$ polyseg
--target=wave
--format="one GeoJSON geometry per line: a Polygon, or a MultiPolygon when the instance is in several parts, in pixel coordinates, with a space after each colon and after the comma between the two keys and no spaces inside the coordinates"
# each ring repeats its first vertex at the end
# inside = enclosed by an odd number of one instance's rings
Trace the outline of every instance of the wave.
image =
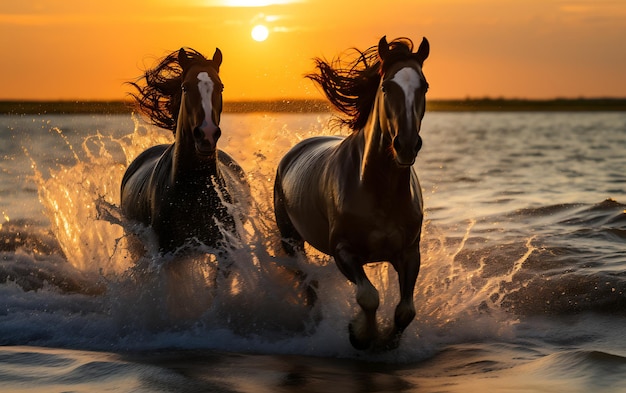
{"type": "MultiPolygon", "coordinates": [[[[230,275],[222,275],[210,250],[203,256],[181,261],[167,255],[149,254],[120,272],[83,270],[70,263],[54,235],[46,228],[38,228],[27,221],[4,224],[1,231],[0,289],[9,309],[2,318],[17,323],[5,325],[2,343],[13,345],[36,342],[75,345],[74,338],[68,340],[66,331],[87,326],[77,341],[96,339],[95,347],[114,345],[125,347],[134,339],[146,346],[147,337],[162,336],[159,345],[219,345],[214,338],[245,347],[258,338],[276,343],[317,334],[324,351],[334,351],[321,343],[333,336],[332,343],[347,335],[345,327],[355,309],[353,289],[338,272],[329,258],[310,250],[308,258],[296,260],[279,256],[276,250],[279,239],[260,224],[244,233],[248,243],[231,253],[230,275]],[[305,301],[306,284],[294,279],[295,270],[304,270],[310,279],[321,283],[317,290],[319,303],[313,310],[305,301]],[[197,332],[216,334],[211,340],[198,344],[197,332]],[[31,320],[33,313],[45,322],[39,325],[31,320]],[[85,322],[85,313],[100,322],[85,322]],[[47,325],[50,320],[54,321],[54,328],[47,325]]],[[[483,334],[497,336],[504,334],[520,315],[556,315],[589,312],[623,316],[626,309],[626,275],[623,270],[623,260],[614,263],[606,254],[596,254],[574,241],[576,232],[571,230],[568,246],[563,245],[563,234],[555,239],[554,229],[542,229],[547,235],[506,237],[494,242],[481,231],[473,232],[478,223],[468,223],[463,238],[449,237],[445,229],[429,221],[426,226],[423,241],[423,266],[416,289],[417,320],[411,327],[408,340],[415,343],[419,338],[435,336],[442,331],[453,331],[455,340],[477,331],[463,320],[472,320],[483,334]]],[[[614,201],[605,201],[595,205],[550,206],[506,215],[511,219],[533,217],[542,224],[562,228],[597,222],[599,216],[613,230],[621,230],[624,206],[614,201]]],[[[381,292],[382,324],[390,320],[392,307],[398,299],[395,272],[384,263],[368,266],[368,273],[381,292]]],[[[302,341],[290,347],[301,349],[302,341]]]]}
{"type": "MultiPolygon", "coordinates": [[[[92,136],[83,141],[73,163],[62,162],[57,169],[39,170],[35,156],[29,156],[35,171],[35,182],[49,225],[42,225],[38,219],[4,222],[0,228],[0,296],[6,303],[0,312],[0,345],[40,345],[90,349],[143,350],[163,348],[203,348],[344,357],[360,357],[350,346],[346,327],[356,310],[354,287],[340,274],[331,259],[310,249],[306,257],[288,258],[280,253],[280,243],[273,219],[271,183],[278,156],[270,156],[257,140],[235,139],[229,149],[249,151],[243,164],[252,186],[255,215],[237,225],[241,241],[221,260],[213,250],[199,247],[201,253],[187,258],[158,254],[148,228],[133,227],[118,214],[119,181],[128,162],[147,146],[167,142],[170,135],[149,132],[136,123],[136,133],[118,137],[92,136]],[[317,282],[315,306],[307,298],[313,281],[317,282]],[[138,238],[145,252],[138,257],[133,251],[138,238]]],[[[623,317],[626,261],[623,244],[626,227],[625,205],[610,199],[595,204],[581,203],[548,205],[506,212],[486,217],[426,222],[422,240],[422,267],[415,291],[417,317],[404,335],[402,350],[373,358],[393,361],[426,359],[444,344],[512,336],[522,317],[592,312],[623,317]]],[[[381,325],[389,325],[398,296],[397,274],[386,264],[371,264],[366,271],[381,293],[381,325]]],[[[268,139],[276,146],[290,146],[296,137],[285,128],[268,139]]]]}
{"type": "Polygon", "coordinates": [[[501,307],[511,312],[524,315],[546,314],[553,315],[590,311],[610,314],[623,315],[626,303],[626,254],[623,235],[626,228],[625,205],[614,200],[608,199],[596,204],[558,204],[518,210],[501,215],[486,217],[477,225],[483,228],[499,222],[503,229],[496,234],[490,229],[490,237],[485,237],[486,230],[478,231],[479,235],[463,250],[457,255],[457,261],[466,266],[481,267],[479,274],[483,277],[499,276],[512,269],[517,262],[522,264],[508,282],[503,282],[502,289],[496,296],[501,307]]]}

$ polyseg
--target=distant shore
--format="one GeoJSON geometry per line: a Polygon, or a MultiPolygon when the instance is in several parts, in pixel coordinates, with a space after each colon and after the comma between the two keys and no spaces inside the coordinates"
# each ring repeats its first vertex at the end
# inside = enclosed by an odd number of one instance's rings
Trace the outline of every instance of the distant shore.
{"type": "MultiPolygon", "coordinates": [[[[499,112],[518,111],[626,111],[626,98],[590,98],[537,100],[494,98],[469,98],[454,100],[427,100],[427,111],[445,111],[456,112],[487,111],[499,112]]],[[[0,101],[0,114],[26,115],[31,114],[120,114],[131,113],[133,109],[129,102],[123,101],[8,101],[0,101]]],[[[258,112],[291,113],[320,113],[332,111],[329,104],[322,100],[306,100],[297,99],[293,100],[259,101],[240,101],[224,102],[223,112],[228,113],[249,113],[258,112]]]]}

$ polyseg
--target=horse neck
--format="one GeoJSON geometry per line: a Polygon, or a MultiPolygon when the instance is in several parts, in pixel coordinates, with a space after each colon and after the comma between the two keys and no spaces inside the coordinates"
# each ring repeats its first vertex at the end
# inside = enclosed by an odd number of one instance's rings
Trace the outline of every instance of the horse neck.
{"type": "Polygon", "coordinates": [[[193,130],[183,119],[183,105],[181,105],[181,115],[179,119],[176,131],[176,135],[172,153],[172,180],[174,183],[177,179],[184,178],[199,177],[209,179],[211,175],[219,179],[219,174],[217,162],[217,150],[214,157],[199,159],[195,151],[195,145],[192,134],[193,130]]]}
{"type": "Polygon", "coordinates": [[[396,193],[405,191],[410,192],[410,168],[397,166],[391,147],[392,139],[388,131],[388,123],[384,113],[384,103],[377,97],[372,111],[365,126],[360,132],[362,135],[362,149],[363,155],[362,159],[360,176],[361,184],[368,188],[376,189],[380,193],[396,193]]]}

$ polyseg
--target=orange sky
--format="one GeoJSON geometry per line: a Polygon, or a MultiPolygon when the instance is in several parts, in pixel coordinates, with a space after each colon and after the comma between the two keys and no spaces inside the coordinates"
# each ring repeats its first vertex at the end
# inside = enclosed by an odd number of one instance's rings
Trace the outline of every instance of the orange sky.
{"type": "Polygon", "coordinates": [[[530,98],[626,96],[626,0],[384,0],[138,0],[23,0],[2,2],[0,6],[0,99],[123,99],[127,90],[123,82],[134,78],[168,51],[189,45],[210,57],[217,45],[225,55],[221,74],[225,87],[224,100],[292,98],[321,98],[314,84],[301,77],[312,69],[314,56],[333,57],[349,47],[365,48],[375,44],[383,34],[391,38],[407,35],[418,44],[423,35],[431,42],[431,54],[424,69],[430,84],[429,98],[502,97],[530,98]],[[256,43],[250,36],[251,28],[261,21],[270,29],[269,39],[256,43]],[[238,3],[258,5],[254,7],[234,6],[238,3]]]}

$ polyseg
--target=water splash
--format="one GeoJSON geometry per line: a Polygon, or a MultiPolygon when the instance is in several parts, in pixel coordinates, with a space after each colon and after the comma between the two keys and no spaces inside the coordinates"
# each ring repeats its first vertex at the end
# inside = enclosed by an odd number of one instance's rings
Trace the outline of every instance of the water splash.
{"type": "MultiPolygon", "coordinates": [[[[291,343],[290,351],[323,355],[354,354],[349,345],[347,325],[357,310],[353,286],[339,272],[329,257],[307,248],[307,257],[290,258],[283,255],[273,215],[272,194],[274,172],[280,157],[297,141],[323,132],[326,119],[321,118],[312,126],[309,118],[305,124],[279,124],[261,115],[245,115],[239,123],[227,124],[222,128],[236,131],[224,135],[219,146],[231,154],[245,170],[250,186],[249,212],[242,212],[237,204],[228,207],[240,219],[237,223],[237,238],[222,260],[210,249],[199,247],[200,253],[183,258],[159,254],[151,230],[125,222],[119,211],[119,185],[126,167],[140,152],[153,145],[172,142],[171,133],[153,128],[135,118],[132,133],[118,138],[100,134],[86,137],[78,149],[74,148],[59,129],[53,129],[70,148],[74,163],[51,169],[48,177],[38,167],[36,157],[30,157],[41,202],[51,223],[51,229],[69,263],[79,271],[96,273],[108,288],[104,308],[115,323],[118,336],[134,336],[138,333],[177,330],[213,332],[213,337],[225,337],[217,332],[255,340],[258,349],[261,342],[282,342],[306,335],[308,339],[291,343]],[[317,303],[312,308],[307,299],[309,284],[317,281],[317,303]],[[247,116],[260,116],[259,122],[247,116]]],[[[447,229],[427,221],[422,239],[422,269],[417,283],[415,297],[418,317],[405,334],[404,344],[418,352],[448,333],[452,340],[471,334],[508,335],[516,319],[501,309],[504,293],[522,284],[515,279],[534,250],[532,238],[521,244],[488,246],[473,232],[476,221],[469,221],[461,237],[451,236],[447,229]],[[495,246],[505,253],[516,252],[517,259],[506,258],[496,270],[488,260],[495,246]]],[[[367,265],[366,272],[381,294],[380,325],[390,324],[398,297],[397,273],[385,263],[367,265]]],[[[221,348],[217,338],[208,345],[221,348]]]]}
{"type": "Polygon", "coordinates": [[[159,143],[166,143],[167,139],[162,133],[150,132],[135,118],[135,132],[125,137],[117,139],[112,136],[104,136],[99,133],[86,137],[81,145],[81,152],[85,155],[85,159],[80,159],[78,153],[59,128],[52,128],[69,147],[75,161],[73,166],[60,165],[55,169],[50,169],[48,177],[39,169],[35,158],[30,155],[27,148],[23,147],[25,154],[31,159],[35,182],[38,187],[39,199],[50,222],[51,227],[67,260],[77,269],[86,272],[99,272],[104,275],[121,273],[129,267],[130,262],[128,253],[119,244],[123,238],[124,230],[119,224],[101,220],[98,214],[98,207],[104,204],[115,205],[119,199],[121,179],[130,158],[149,146],[159,143]]]}

